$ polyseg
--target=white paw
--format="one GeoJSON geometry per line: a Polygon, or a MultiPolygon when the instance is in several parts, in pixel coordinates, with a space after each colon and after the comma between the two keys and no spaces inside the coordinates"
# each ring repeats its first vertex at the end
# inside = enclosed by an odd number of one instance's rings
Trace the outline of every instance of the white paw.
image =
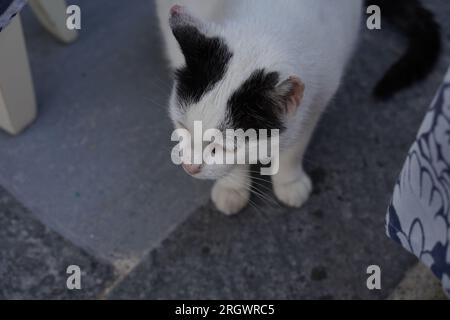
{"type": "Polygon", "coordinates": [[[289,183],[285,183],[278,181],[274,181],[273,186],[275,194],[280,201],[287,206],[294,207],[298,208],[302,206],[308,199],[312,190],[312,183],[309,177],[305,173],[299,179],[289,183]]]}
{"type": "Polygon", "coordinates": [[[217,181],[213,187],[211,196],[214,203],[218,210],[227,215],[232,215],[237,213],[243,209],[248,204],[250,197],[250,193],[247,189],[243,188],[235,188],[224,185],[217,181]]]}

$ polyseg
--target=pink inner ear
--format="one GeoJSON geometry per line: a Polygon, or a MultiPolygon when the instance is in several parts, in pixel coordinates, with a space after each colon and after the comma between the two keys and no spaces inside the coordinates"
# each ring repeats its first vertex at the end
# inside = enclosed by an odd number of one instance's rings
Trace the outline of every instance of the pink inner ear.
{"type": "Polygon", "coordinates": [[[300,105],[303,98],[304,90],[304,85],[300,79],[296,77],[291,77],[286,81],[289,81],[290,85],[290,90],[288,94],[287,106],[287,114],[293,115],[296,111],[299,106],[300,105]]]}
{"type": "Polygon", "coordinates": [[[304,89],[304,85],[299,78],[295,77],[290,77],[289,79],[291,82],[292,86],[291,91],[290,93],[291,97],[297,106],[300,104],[303,97],[304,89]]]}
{"type": "Polygon", "coordinates": [[[181,13],[182,9],[182,6],[178,5],[173,5],[175,6],[172,6],[170,10],[170,13],[173,17],[173,15],[177,15],[181,13]]]}

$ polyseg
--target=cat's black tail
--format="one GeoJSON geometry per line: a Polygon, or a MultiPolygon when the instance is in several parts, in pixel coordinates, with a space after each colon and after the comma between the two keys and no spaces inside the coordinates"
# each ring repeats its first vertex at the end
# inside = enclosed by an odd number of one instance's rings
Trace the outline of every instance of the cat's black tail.
{"type": "Polygon", "coordinates": [[[399,91],[426,77],[432,70],[439,58],[441,46],[441,39],[440,28],[434,19],[433,14],[421,5],[418,0],[367,0],[367,5],[378,5],[381,10],[381,17],[389,22],[402,32],[408,37],[408,46],[407,50],[400,59],[387,72],[375,88],[374,95],[378,98],[383,99],[387,99],[399,91]]]}

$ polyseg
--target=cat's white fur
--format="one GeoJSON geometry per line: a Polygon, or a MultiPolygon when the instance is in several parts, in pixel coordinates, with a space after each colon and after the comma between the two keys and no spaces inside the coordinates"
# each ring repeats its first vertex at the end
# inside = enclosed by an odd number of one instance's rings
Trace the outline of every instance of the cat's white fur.
{"type": "MultiPolygon", "coordinates": [[[[256,69],[263,69],[279,72],[282,80],[295,76],[301,79],[305,86],[304,96],[295,114],[286,120],[286,130],[281,138],[284,147],[280,157],[280,172],[272,177],[274,191],[279,200],[290,206],[299,207],[308,199],[312,188],[311,181],[303,169],[302,162],[304,153],[319,118],[338,88],[346,65],[351,57],[358,36],[363,2],[359,0],[182,0],[175,1],[157,0],[157,10],[166,42],[168,56],[173,67],[178,67],[184,64],[184,58],[169,26],[168,20],[170,8],[175,4],[183,5],[204,23],[203,28],[210,36],[221,36],[234,54],[224,78],[196,104],[190,107],[186,114],[181,114],[176,104],[174,90],[170,103],[171,116],[175,123],[180,120],[189,128],[195,120],[202,120],[205,128],[215,128],[224,118],[227,99],[256,69]]],[[[238,166],[231,168],[205,167],[200,177],[224,176],[224,169],[231,172],[217,181],[212,191],[212,198],[218,209],[227,214],[236,213],[248,204],[250,179],[247,166],[238,166]]]]}

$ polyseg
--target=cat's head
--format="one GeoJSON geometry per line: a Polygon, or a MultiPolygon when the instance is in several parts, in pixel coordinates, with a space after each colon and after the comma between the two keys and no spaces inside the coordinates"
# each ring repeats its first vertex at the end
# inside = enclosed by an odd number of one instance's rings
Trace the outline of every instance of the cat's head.
{"type": "MultiPolygon", "coordinates": [[[[175,6],[171,9],[169,21],[170,26],[183,54],[185,63],[175,71],[174,86],[170,100],[170,114],[176,128],[186,129],[193,134],[195,122],[201,122],[204,130],[214,128],[225,134],[227,129],[267,129],[279,129],[281,144],[288,130],[289,124],[295,115],[303,97],[304,85],[298,77],[285,75],[282,79],[283,72],[278,71],[270,56],[258,48],[264,44],[261,39],[255,39],[250,43],[241,39],[238,30],[203,21],[194,16],[183,7],[175,6]]],[[[226,175],[234,165],[204,163],[195,165],[183,165],[184,169],[194,177],[204,179],[216,179],[226,175]]],[[[228,153],[237,151],[232,147],[214,141],[203,146],[228,153]]]]}

